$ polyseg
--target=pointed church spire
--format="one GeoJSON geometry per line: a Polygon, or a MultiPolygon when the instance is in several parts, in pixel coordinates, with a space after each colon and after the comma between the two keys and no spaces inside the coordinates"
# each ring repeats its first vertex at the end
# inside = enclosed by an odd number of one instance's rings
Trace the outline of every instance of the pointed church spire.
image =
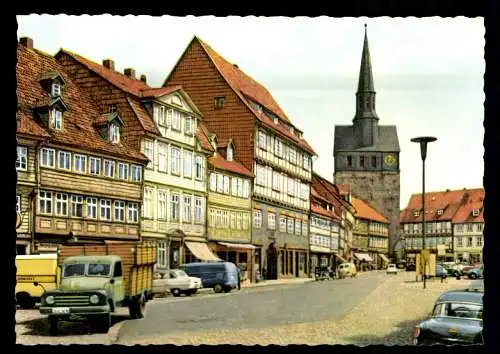
{"type": "Polygon", "coordinates": [[[365,23],[365,31],[363,47],[361,61],[358,84],[358,89],[356,95],[357,100],[356,105],[356,115],[354,119],[367,118],[374,118],[378,119],[375,109],[375,91],[374,87],[371,63],[367,34],[367,26],[365,23]]]}

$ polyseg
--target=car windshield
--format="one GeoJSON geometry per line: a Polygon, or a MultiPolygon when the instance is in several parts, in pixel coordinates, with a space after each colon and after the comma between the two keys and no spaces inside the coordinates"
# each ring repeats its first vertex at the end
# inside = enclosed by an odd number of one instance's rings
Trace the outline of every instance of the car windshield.
{"type": "Polygon", "coordinates": [[[180,277],[186,277],[188,276],[184,271],[179,269],[179,270],[176,271],[177,276],[180,277]]]}
{"type": "Polygon", "coordinates": [[[85,264],[66,264],[64,268],[64,274],[63,272],[64,277],[83,276],[85,271],[85,264]]]}
{"type": "Polygon", "coordinates": [[[110,271],[110,264],[98,263],[90,263],[92,264],[88,264],[88,266],[87,275],[92,276],[105,276],[109,275],[110,271]]]}
{"type": "Polygon", "coordinates": [[[475,319],[482,320],[483,316],[483,306],[480,304],[465,303],[453,302],[448,302],[436,305],[433,314],[435,316],[458,317],[471,319],[475,319]]]}

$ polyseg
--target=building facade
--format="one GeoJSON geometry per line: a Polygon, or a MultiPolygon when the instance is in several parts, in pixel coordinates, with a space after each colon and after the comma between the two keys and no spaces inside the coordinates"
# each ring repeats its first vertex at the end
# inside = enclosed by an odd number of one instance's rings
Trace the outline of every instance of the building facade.
{"type": "Polygon", "coordinates": [[[78,84],[89,93],[101,109],[120,113],[124,122],[124,140],[150,159],[145,171],[145,182],[143,194],[142,223],[141,234],[145,238],[158,240],[157,270],[162,271],[192,260],[219,260],[208,248],[206,229],[206,197],[207,193],[206,158],[210,151],[200,142],[198,126],[203,116],[182,87],[172,86],[154,89],[149,86],[144,75],[138,79],[133,68],[126,68],[123,73],[116,72],[114,61],[106,58],[101,65],[66,50],[62,49],[56,55],[56,59],[64,66],[78,84]]]}
{"type": "MultiPolygon", "coordinates": [[[[87,93],[80,89],[54,57],[33,48],[33,41],[29,38],[22,38],[18,46],[17,79],[18,110],[17,114],[18,128],[18,153],[16,165],[19,177],[18,192],[18,210],[22,216],[18,233],[24,244],[28,233],[31,233],[29,252],[54,252],[58,244],[69,242],[101,243],[113,240],[138,240],[140,236],[140,210],[142,202],[143,169],[148,160],[145,156],[122,141],[123,121],[119,114],[101,112],[87,93]]],[[[29,253],[26,247],[23,253],[29,253]]]]}
{"type": "Polygon", "coordinates": [[[252,214],[251,194],[252,174],[240,163],[234,157],[235,149],[231,139],[227,141],[218,141],[216,135],[208,133],[208,138],[213,148],[213,155],[208,158],[208,176],[209,184],[207,209],[208,219],[207,223],[209,247],[220,259],[236,264],[240,270],[242,283],[254,281],[256,272],[254,259],[256,247],[251,244],[252,214]]]}
{"type": "Polygon", "coordinates": [[[399,156],[400,150],[396,127],[379,125],[379,119],[375,107],[375,91],[367,36],[365,27],[365,33],[356,99],[356,112],[352,125],[336,125],[334,135],[334,183],[339,184],[347,184],[352,194],[371,204],[384,215],[386,215],[390,223],[389,230],[389,254],[393,254],[394,246],[399,236],[400,192],[400,179],[399,156]]]}
{"type": "Polygon", "coordinates": [[[309,240],[308,227],[309,200],[313,150],[302,136],[302,132],[292,124],[268,91],[245,73],[235,64],[231,64],[198,38],[194,37],[165,81],[165,85],[181,85],[190,96],[202,113],[208,130],[216,134],[219,139],[224,140],[232,139],[235,149],[235,158],[255,176],[252,188],[253,213],[252,228],[252,244],[257,247],[256,258],[264,277],[271,279],[286,277],[306,276],[307,272],[309,240]]]}
{"type": "MultiPolygon", "coordinates": [[[[425,213],[426,225],[425,248],[437,255],[439,261],[455,261],[461,254],[461,260],[468,256],[469,251],[479,256],[483,246],[476,246],[475,238],[482,235],[482,226],[476,226],[482,223],[482,199],[485,192],[481,189],[473,189],[449,190],[425,193],[425,213]]],[[[421,194],[413,194],[407,206],[401,214],[401,227],[407,261],[413,263],[416,256],[423,249],[422,224],[422,201],[421,194]]],[[[482,245],[482,236],[478,244],[482,245]]]]}

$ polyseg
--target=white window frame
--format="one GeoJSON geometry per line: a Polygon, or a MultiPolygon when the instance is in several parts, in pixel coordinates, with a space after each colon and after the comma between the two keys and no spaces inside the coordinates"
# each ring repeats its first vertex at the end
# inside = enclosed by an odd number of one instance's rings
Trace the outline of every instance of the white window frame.
{"type": "Polygon", "coordinates": [[[308,171],[310,170],[310,159],[308,155],[304,153],[302,156],[303,164],[303,168],[308,171]]]}
{"type": "Polygon", "coordinates": [[[171,174],[178,175],[180,175],[181,149],[173,146],[171,146],[171,166],[170,170],[171,174]]]}
{"type": "Polygon", "coordinates": [[[275,155],[279,157],[283,157],[283,141],[280,139],[276,137],[275,142],[275,155]]]}
{"type": "Polygon", "coordinates": [[[118,179],[123,180],[129,180],[129,164],[127,163],[122,162],[118,162],[118,179]]]}
{"type": "Polygon", "coordinates": [[[289,162],[295,165],[296,163],[297,165],[297,151],[294,146],[289,146],[289,162]]]}
{"type": "Polygon", "coordinates": [[[185,134],[192,135],[193,135],[194,120],[192,117],[188,116],[186,116],[184,120],[184,130],[185,134]]]}
{"type": "Polygon", "coordinates": [[[158,171],[163,172],[167,172],[167,157],[168,145],[165,144],[161,142],[158,142],[158,171]]]}
{"type": "Polygon", "coordinates": [[[80,218],[84,216],[84,207],[83,196],[77,195],[71,195],[71,217],[76,217],[80,218]],[[77,207],[80,206],[80,208],[77,207]],[[80,213],[77,212],[80,211],[80,213]]]}
{"type": "Polygon", "coordinates": [[[112,220],[111,211],[111,206],[112,204],[110,199],[101,199],[100,202],[100,211],[99,216],[100,214],[99,220],[107,221],[111,221],[112,220]],[[103,214],[104,211],[104,216],[103,214]]]}
{"type": "Polygon", "coordinates": [[[53,84],[52,82],[51,92],[51,96],[53,97],[57,97],[61,95],[61,85],[58,83],[54,82],[53,84]]]}
{"type": "Polygon", "coordinates": [[[183,198],[183,213],[182,218],[184,222],[191,222],[192,218],[192,199],[193,199],[191,195],[184,195],[183,198]]]}
{"type": "Polygon", "coordinates": [[[180,220],[180,195],[177,193],[173,193],[171,194],[170,203],[170,220],[172,220],[176,221],[180,220]]]}
{"type": "Polygon", "coordinates": [[[91,175],[95,175],[99,176],[101,173],[101,158],[89,157],[89,172],[91,175]],[[94,166],[94,172],[92,171],[93,169],[94,166]],[[96,166],[97,168],[97,169],[95,168],[96,166]]]}
{"type": "Polygon", "coordinates": [[[195,223],[196,223],[200,224],[203,223],[204,217],[204,209],[203,204],[204,206],[204,200],[203,198],[195,197],[195,223]]]}
{"type": "Polygon", "coordinates": [[[302,221],[302,234],[303,236],[307,236],[308,232],[308,223],[307,219],[303,220],[302,221]]]}
{"type": "Polygon", "coordinates": [[[103,162],[104,176],[110,178],[114,178],[115,176],[115,161],[111,160],[104,159],[103,162]]]}
{"type": "Polygon", "coordinates": [[[87,197],[86,200],[87,208],[86,217],[90,219],[97,219],[97,208],[98,204],[97,200],[99,199],[92,197],[87,197]]]}
{"type": "Polygon", "coordinates": [[[42,167],[55,168],[55,149],[49,148],[42,148],[40,151],[40,166],[42,167]]]}
{"type": "Polygon", "coordinates": [[[140,182],[142,179],[142,169],[140,165],[136,165],[132,164],[131,167],[131,180],[134,182],[140,182]]]}
{"type": "Polygon", "coordinates": [[[238,197],[243,197],[244,195],[243,190],[244,182],[243,184],[243,179],[239,178],[238,179],[238,197]]]}
{"type": "Polygon", "coordinates": [[[144,188],[143,203],[143,217],[146,218],[153,218],[153,190],[149,188],[144,188]]]}
{"type": "Polygon", "coordinates": [[[267,146],[267,135],[265,131],[261,130],[259,130],[258,133],[258,147],[264,150],[266,150],[267,146]]]}
{"type": "Polygon", "coordinates": [[[64,193],[55,193],[55,203],[54,214],[57,216],[68,216],[68,195],[64,193]]]}
{"type": "Polygon", "coordinates": [[[267,228],[273,230],[277,229],[276,228],[276,213],[274,212],[269,212],[268,210],[268,219],[267,228]]]}
{"type": "Polygon", "coordinates": [[[248,180],[243,180],[243,198],[249,198],[249,194],[250,184],[248,180]]]}
{"type": "Polygon", "coordinates": [[[204,178],[204,160],[201,156],[197,155],[195,158],[195,179],[198,180],[203,180],[204,178]]]}
{"type": "Polygon", "coordinates": [[[154,141],[149,139],[144,139],[144,154],[147,158],[148,156],[149,161],[146,167],[149,169],[154,169],[154,141]]]}
{"type": "Polygon", "coordinates": [[[295,196],[295,182],[292,178],[288,177],[286,177],[287,179],[287,194],[290,196],[295,196]]]}
{"type": "Polygon", "coordinates": [[[157,266],[160,268],[167,268],[167,242],[165,241],[158,241],[157,244],[157,266]]]}
{"type": "Polygon", "coordinates": [[[28,147],[26,146],[17,146],[17,147],[16,170],[27,171],[28,155],[28,147]]]}
{"type": "Polygon", "coordinates": [[[193,152],[188,150],[184,150],[183,167],[183,176],[186,177],[190,178],[192,177],[193,157],[193,152]]]}
{"type": "Polygon", "coordinates": [[[50,128],[58,130],[62,129],[62,112],[54,108],[49,111],[50,128]]]}
{"type": "Polygon", "coordinates": [[[234,196],[238,196],[238,178],[236,177],[232,177],[231,180],[231,195],[234,196]]]}
{"type": "Polygon", "coordinates": [[[216,174],[217,178],[217,192],[219,193],[223,193],[223,175],[218,173],[216,174]]]}
{"type": "Polygon", "coordinates": [[[263,167],[260,165],[256,165],[256,184],[260,185],[261,186],[265,186],[266,184],[266,175],[264,167],[263,167]]]}
{"type": "Polygon", "coordinates": [[[125,203],[124,201],[116,200],[114,202],[114,221],[124,222],[125,220],[125,203]]]}
{"type": "Polygon", "coordinates": [[[301,235],[302,225],[301,227],[302,220],[298,218],[296,218],[295,221],[295,234],[297,235],[301,235]]]}
{"type": "Polygon", "coordinates": [[[67,170],[71,170],[71,153],[66,151],[58,151],[58,153],[57,164],[59,169],[67,170]]]}
{"type": "Polygon", "coordinates": [[[166,220],[167,218],[167,195],[166,191],[158,190],[157,194],[158,202],[158,219],[161,220],[166,220]]]}
{"type": "Polygon", "coordinates": [[[16,195],[16,213],[20,213],[21,211],[21,197],[20,195],[16,195]]]}
{"type": "Polygon", "coordinates": [[[128,203],[127,208],[127,221],[130,223],[137,223],[138,221],[138,212],[139,208],[138,203],[128,203]]]}
{"type": "Polygon", "coordinates": [[[116,144],[120,142],[120,130],[118,125],[112,123],[112,124],[109,125],[109,139],[111,143],[116,144]]]}
{"type": "Polygon", "coordinates": [[[253,212],[253,226],[256,228],[262,228],[262,211],[257,209],[256,208],[253,212]]]}
{"type": "Polygon", "coordinates": [[[211,172],[210,175],[209,185],[210,191],[215,192],[216,192],[217,188],[217,176],[215,172],[211,172]]]}
{"type": "Polygon", "coordinates": [[[279,223],[280,223],[279,227],[279,231],[282,233],[286,233],[287,228],[287,224],[286,217],[282,215],[280,215],[279,218],[279,223]]]}
{"type": "Polygon", "coordinates": [[[173,109],[172,120],[172,126],[171,124],[172,129],[177,131],[181,131],[181,125],[182,115],[180,111],[174,110],[173,109]]]}
{"type": "Polygon", "coordinates": [[[165,106],[161,105],[159,105],[157,110],[158,116],[158,121],[159,125],[166,126],[166,121],[165,106]]]}
{"type": "Polygon", "coordinates": [[[82,154],[76,154],[76,152],[73,156],[73,172],[85,174],[87,171],[87,156],[82,154]]]}
{"type": "Polygon", "coordinates": [[[287,233],[289,234],[293,234],[294,232],[294,228],[295,224],[293,218],[289,217],[287,217],[287,233]]]}
{"type": "Polygon", "coordinates": [[[223,193],[229,195],[230,191],[229,182],[229,176],[224,175],[223,178],[223,193]]]}

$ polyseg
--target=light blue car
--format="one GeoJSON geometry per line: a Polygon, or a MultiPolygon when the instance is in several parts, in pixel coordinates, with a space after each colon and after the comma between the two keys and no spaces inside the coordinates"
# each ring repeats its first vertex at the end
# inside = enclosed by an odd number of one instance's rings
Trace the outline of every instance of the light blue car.
{"type": "Polygon", "coordinates": [[[481,267],[474,268],[470,270],[469,269],[468,275],[469,279],[473,279],[482,278],[484,277],[484,265],[479,266],[481,267]]]}

